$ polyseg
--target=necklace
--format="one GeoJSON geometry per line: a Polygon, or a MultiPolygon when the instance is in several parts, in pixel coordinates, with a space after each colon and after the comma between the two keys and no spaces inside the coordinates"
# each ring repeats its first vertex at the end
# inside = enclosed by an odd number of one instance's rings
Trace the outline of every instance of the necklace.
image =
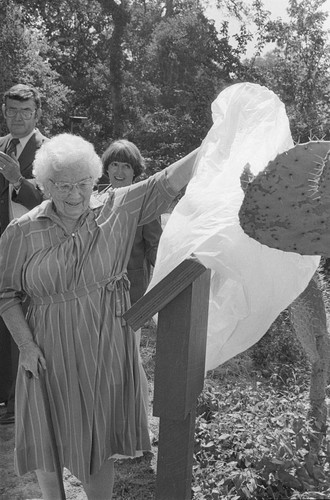
{"type": "Polygon", "coordinates": [[[81,216],[77,219],[72,219],[58,214],[58,217],[61,223],[62,227],[64,227],[66,233],[75,236],[77,231],[78,227],[80,224],[81,216]]]}
{"type": "Polygon", "coordinates": [[[80,226],[81,222],[86,216],[89,210],[88,209],[82,214],[77,218],[73,218],[67,217],[61,213],[61,215],[56,209],[56,207],[54,203],[53,204],[54,210],[62,227],[63,227],[66,234],[71,234],[71,236],[75,236],[79,226],[80,226]]]}

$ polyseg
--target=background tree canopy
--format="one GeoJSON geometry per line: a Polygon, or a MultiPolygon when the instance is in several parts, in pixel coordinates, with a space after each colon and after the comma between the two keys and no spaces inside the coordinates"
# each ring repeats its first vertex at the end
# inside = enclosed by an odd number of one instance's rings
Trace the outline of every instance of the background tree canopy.
{"type": "MultiPolygon", "coordinates": [[[[0,92],[18,82],[32,83],[40,90],[43,100],[43,120],[40,127],[49,135],[70,130],[83,136],[94,143],[99,154],[114,138],[127,137],[138,145],[152,166],[150,172],[159,169],[200,144],[211,125],[210,104],[224,87],[238,81],[248,81],[262,84],[273,90],[285,103],[294,139],[303,142],[316,137],[329,140],[329,51],[328,34],[324,24],[327,14],[321,11],[325,0],[289,0],[288,19],[272,21],[262,1],[218,0],[220,29],[206,15],[206,0],[26,0],[22,1],[0,0],[0,14],[2,25],[0,36],[1,74],[0,92]],[[252,30],[255,34],[253,57],[247,58],[247,45],[252,39],[252,30]],[[229,35],[230,22],[235,19],[237,30],[234,36],[229,35]],[[80,123],[73,122],[71,116],[84,116],[86,120],[80,123]],[[264,51],[270,41],[272,49],[264,51]]],[[[7,132],[3,121],[1,133],[7,132]]]]}

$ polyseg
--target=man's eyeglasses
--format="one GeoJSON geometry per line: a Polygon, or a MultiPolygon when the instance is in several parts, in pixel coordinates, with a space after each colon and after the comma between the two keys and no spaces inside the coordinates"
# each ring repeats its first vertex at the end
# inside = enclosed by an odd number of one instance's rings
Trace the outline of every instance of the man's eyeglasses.
{"type": "Polygon", "coordinates": [[[90,176],[89,178],[81,180],[81,181],[74,183],[65,182],[60,181],[56,182],[51,179],[50,180],[53,184],[60,194],[67,195],[72,191],[75,186],[80,192],[85,192],[93,188],[94,182],[94,181],[90,176]]]}
{"type": "Polygon", "coordinates": [[[5,109],[5,113],[6,117],[11,118],[15,117],[18,113],[20,114],[22,118],[27,120],[31,118],[36,111],[36,109],[32,110],[31,109],[9,108],[6,107],[5,109]]]}

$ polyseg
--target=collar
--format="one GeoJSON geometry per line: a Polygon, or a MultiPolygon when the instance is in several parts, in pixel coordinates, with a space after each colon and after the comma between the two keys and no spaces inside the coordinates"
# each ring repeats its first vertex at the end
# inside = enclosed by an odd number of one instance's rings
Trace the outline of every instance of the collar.
{"type": "MultiPolygon", "coordinates": [[[[36,207],[37,211],[36,218],[48,218],[56,222],[61,221],[54,208],[52,200],[46,200],[36,207]]],[[[90,200],[89,209],[81,216],[83,219],[88,217],[91,214],[95,212],[105,204],[99,199],[92,195],[90,200]]]]}
{"type": "Polygon", "coordinates": [[[94,210],[98,208],[103,206],[104,204],[105,199],[101,197],[97,196],[97,192],[93,192],[90,199],[90,203],[89,205],[92,210],[94,210]]]}
{"type": "MultiPolygon", "coordinates": [[[[20,138],[18,138],[20,143],[22,147],[23,150],[24,148],[31,137],[36,133],[37,129],[34,129],[31,133],[24,137],[20,138]]],[[[9,142],[12,138],[13,140],[13,137],[10,133],[10,137],[9,142]]]]}

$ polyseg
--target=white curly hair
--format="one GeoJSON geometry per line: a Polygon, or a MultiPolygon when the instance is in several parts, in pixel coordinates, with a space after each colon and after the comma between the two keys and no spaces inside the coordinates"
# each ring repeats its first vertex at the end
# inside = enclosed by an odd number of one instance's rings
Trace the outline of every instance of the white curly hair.
{"type": "Polygon", "coordinates": [[[89,168],[91,176],[95,182],[102,174],[102,162],[91,143],[79,136],[67,133],[63,133],[55,136],[43,143],[40,149],[37,150],[33,166],[33,174],[40,188],[44,189],[46,182],[53,177],[54,172],[70,169],[73,171],[79,171],[83,165],[89,168]]]}

